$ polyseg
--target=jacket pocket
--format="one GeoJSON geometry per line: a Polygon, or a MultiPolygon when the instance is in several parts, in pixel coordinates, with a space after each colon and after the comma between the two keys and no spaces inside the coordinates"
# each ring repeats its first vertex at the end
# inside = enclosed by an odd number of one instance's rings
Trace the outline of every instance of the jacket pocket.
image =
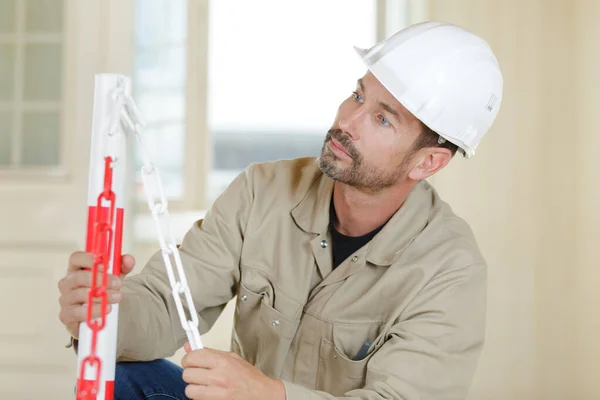
{"type": "Polygon", "coordinates": [[[260,307],[263,299],[263,295],[251,291],[242,284],[240,284],[234,314],[234,322],[232,336],[231,350],[239,355],[251,364],[256,365],[256,358],[258,351],[258,340],[261,338],[253,333],[259,331],[261,323],[259,319],[260,307]]]}
{"type": "Polygon", "coordinates": [[[238,353],[246,360],[254,365],[269,377],[279,377],[284,368],[284,363],[299,325],[299,319],[292,319],[274,308],[268,303],[268,296],[253,292],[241,283],[235,312],[235,317],[232,341],[232,350],[238,353]]]}
{"type": "Polygon", "coordinates": [[[346,392],[363,387],[365,383],[367,362],[372,354],[360,360],[352,360],[348,358],[338,349],[334,343],[324,338],[321,339],[319,354],[319,362],[317,376],[317,390],[323,391],[335,396],[343,396],[346,392]]]}

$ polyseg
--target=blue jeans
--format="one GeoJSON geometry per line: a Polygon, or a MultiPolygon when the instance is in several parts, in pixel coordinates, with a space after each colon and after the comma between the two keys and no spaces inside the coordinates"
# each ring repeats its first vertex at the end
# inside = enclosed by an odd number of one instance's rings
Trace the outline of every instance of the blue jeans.
{"type": "Polygon", "coordinates": [[[115,387],[114,400],[162,400],[166,399],[173,400],[184,400],[188,399],[184,392],[187,385],[182,378],[182,368],[175,364],[164,359],[147,362],[121,362],[116,364],[115,377],[115,387]]]}

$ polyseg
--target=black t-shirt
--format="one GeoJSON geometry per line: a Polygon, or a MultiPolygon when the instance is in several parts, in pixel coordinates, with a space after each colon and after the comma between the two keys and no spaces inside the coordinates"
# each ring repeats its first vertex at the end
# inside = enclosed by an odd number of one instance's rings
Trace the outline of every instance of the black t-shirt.
{"type": "Polygon", "coordinates": [[[385,224],[362,236],[356,237],[352,237],[341,234],[335,228],[336,214],[332,199],[330,206],[330,219],[329,228],[331,233],[332,239],[333,269],[340,265],[343,261],[356,251],[366,244],[382,229],[385,224]]]}

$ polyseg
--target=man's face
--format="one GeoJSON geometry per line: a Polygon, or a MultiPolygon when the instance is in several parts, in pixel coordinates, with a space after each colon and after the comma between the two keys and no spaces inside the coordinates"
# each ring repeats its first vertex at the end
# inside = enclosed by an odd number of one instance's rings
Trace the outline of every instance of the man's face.
{"type": "Polygon", "coordinates": [[[393,185],[406,178],[412,156],[411,150],[422,129],[421,123],[393,97],[377,79],[370,72],[358,81],[356,91],[340,105],[334,122],[326,136],[319,161],[320,169],[329,177],[340,182],[365,190],[376,192],[393,185]]]}

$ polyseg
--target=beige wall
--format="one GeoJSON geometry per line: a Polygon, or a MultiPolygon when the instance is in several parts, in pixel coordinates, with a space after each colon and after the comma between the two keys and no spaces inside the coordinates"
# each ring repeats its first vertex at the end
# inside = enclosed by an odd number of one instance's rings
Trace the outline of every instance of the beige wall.
{"type": "Polygon", "coordinates": [[[575,205],[577,224],[576,228],[575,245],[577,257],[573,257],[568,268],[575,274],[576,304],[576,324],[570,336],[577,344],[577,358],[575,387],[580,398],[600,398],[600,374],[598,370],[600,363],[600,309],[600,227],[600,132],[598,128],[598,118],[600,110],[600,5],[596,0],[581,0],[575,12],[574,37],[573,46],[576,50],[577,58],[575,87],[576,91],[575,104],[577,108],[572,135],[579,140],[572,146],[577,158],[571,163],[576,166],[577,201],[575,205]]]}
{"type": "Polygon", "coordinates": [[[505,95],[497,122],[473,160],[458,160],[432,182],[458,212],[470,222],[489,261],[489,295],[487,343],[472,391],[471,399],[570,399],[583,400],[600,398],[600,382],[597,371],[600,349],[594,328],[600,327],[598,282],[600,278],[599,246],[594,241],[600,237],[599,137],[594,120],[600,106],[600,28],[600,3],[595,1],[549,0],[430,0],[428,9],[430,18],[458,23],[480,34],[488,40],[497,54],[505,79],[505,95]]]}

